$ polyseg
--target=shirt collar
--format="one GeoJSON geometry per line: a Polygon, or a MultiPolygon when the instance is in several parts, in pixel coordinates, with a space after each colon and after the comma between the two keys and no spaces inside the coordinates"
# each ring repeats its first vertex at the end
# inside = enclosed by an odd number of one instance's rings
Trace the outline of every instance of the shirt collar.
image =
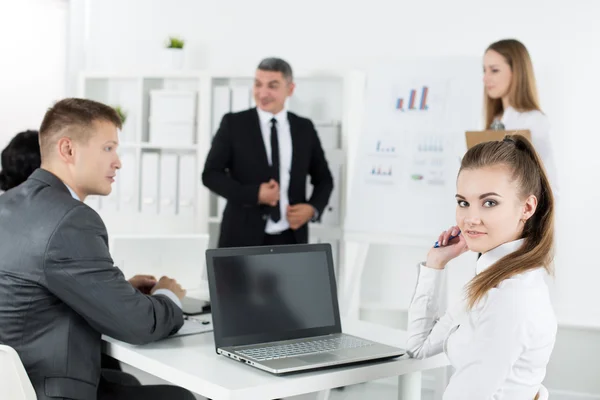
{"type": "Polygon", "coordinates": [[[287,109],[285,106],[278,114],[274,114],[261,110],[258,106],[256,107],[261,125],[270,125],[272,117],[277,120],[277,124],[280,126],[287,121],[287,109]]]}
{"type": "Polygon", "coordinates": [[[477,260],[476,273],[477,274],[481,273],[499,260],[505,256],[514,252],[518,250],[523,244],[525,239],[520,239],[505,243],[481,255],[481,257],[477,260]]]}
{"type": "Polygon", "coordinates": [[[77,200],[81,201],[77,194],[66,184],[65,185],[69,191],[72,197],[77,200]]]}

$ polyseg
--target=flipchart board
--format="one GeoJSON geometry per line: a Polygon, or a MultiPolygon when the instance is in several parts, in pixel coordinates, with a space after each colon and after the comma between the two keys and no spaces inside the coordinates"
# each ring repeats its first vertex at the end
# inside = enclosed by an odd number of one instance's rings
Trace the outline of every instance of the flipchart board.
{"type": "Polygon", "coordinates": [[[355,234],[370,237],[437,237],[441,231],[455,223],[455,185],[461,157],[466,150],[465,131],[478,129],[482,122],[482,101],[483,97],[481,60],[477,58],[448,58],[415,60],[377,67],[367,73],[364,116],[346,210],[345,227],[346,237],[355,234]]]}

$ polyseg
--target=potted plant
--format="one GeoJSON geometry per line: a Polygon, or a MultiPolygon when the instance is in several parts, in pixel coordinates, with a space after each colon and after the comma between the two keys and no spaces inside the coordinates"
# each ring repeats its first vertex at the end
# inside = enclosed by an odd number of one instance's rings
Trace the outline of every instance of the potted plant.
{"type": "Polygon", "coordinates": [[[116,111],[116,112],[121,120],[122,125],[125,125],[126,120],[128,115],[127,113],[121,106],[117,105],[112,108],[116,111]]]}
{"type": "Polygon", "coordinates": [[[126,122],[128,117],[128,113],[122,106],[118,105],[114,105],[113,108],[118,115],[120,119],[122,124],[122,128],[119,136],[122,141],[128,143],[133,141],[135,132],[133,128],[132,124],[135,120],[126,125],[126,122]]]}
{"type": "Polygon", "coordinates": [[[182,69],[184,64],[184,55],[183,50],[185,43],[184,39],[174,36],[168,38],[166,45],[166,53],[167,67],[175,69],[182,69]]]}

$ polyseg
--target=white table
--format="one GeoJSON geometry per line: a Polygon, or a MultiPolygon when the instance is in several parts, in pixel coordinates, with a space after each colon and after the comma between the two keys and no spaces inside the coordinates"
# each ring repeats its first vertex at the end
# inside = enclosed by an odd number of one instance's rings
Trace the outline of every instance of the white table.
{"type": "MultiPolygon", "coordinates": [[[[174,338],[168,338],[148,345],[136,346],[124,343],[104,336],[105,352],[119,361],[195,393],[216,400],[229,400],[274,399],[322,391],[395,376],[399,377],[399,399],[408,400],[416,400],[421,398],[421,371],[441,367],[448,365],[448,360],[443,354],[424,360],[409,359],[405,356],[395,360],[279,376],[268,373],[216,354],[212,332],[203,334],[174,338]]],[[[344,332],[402,348],[406,342],[406,332],[392,329],[366,322],[350,319],[341,319],[344,332]]]]}

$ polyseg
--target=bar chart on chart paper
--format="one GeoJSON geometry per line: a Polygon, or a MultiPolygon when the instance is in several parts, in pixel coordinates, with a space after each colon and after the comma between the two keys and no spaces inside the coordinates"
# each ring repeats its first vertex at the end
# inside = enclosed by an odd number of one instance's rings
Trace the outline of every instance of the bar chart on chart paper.
{"type": "Polygon", "coordinates": [[[402,111],[407,111],[416,110],[425,111],[429,109],[427,102],[428,101],[429,87],[427,86],[423,86],[419,89],[410,89],[407,97],[398,97],[396,101],[396,109],[402,111]]]}

